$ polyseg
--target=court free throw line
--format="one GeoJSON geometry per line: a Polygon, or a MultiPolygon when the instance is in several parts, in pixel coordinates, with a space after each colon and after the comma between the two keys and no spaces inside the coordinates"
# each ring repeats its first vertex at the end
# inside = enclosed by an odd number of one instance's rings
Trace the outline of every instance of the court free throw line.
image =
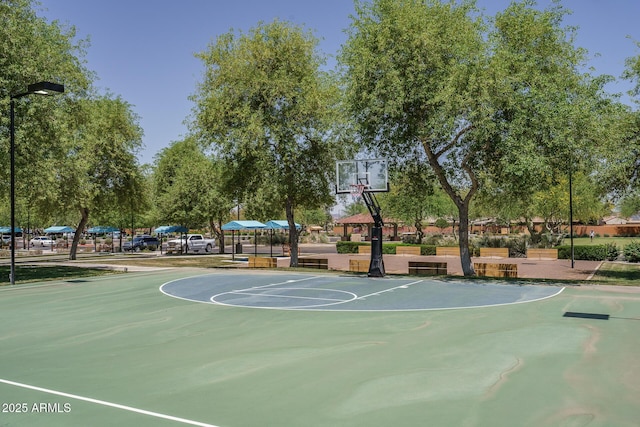
{"type": "Polygon", "coordinates": [[[91,403],[123,410],[154,417],[178,422],[201,427],[219,427],[214,425],[186,419],[135,408],[128,406],[76,395],[30,385],[12,381],[0,378],[0,383],[37,391],[50,394],[91,403]]]}

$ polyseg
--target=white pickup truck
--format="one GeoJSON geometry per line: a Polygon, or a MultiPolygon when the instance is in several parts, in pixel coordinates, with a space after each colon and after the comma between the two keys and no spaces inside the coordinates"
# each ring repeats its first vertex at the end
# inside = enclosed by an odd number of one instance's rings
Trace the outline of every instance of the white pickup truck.
{"type": "Polygon", "coordinates": [[[174,253],[178,252],[187,253],[198,253],[203,252],[210,253],[215,245],[215,239],[206,239],[200,234],[188,234],[185,239],[184,237],[167,241],[167,253],[174,253]]]}

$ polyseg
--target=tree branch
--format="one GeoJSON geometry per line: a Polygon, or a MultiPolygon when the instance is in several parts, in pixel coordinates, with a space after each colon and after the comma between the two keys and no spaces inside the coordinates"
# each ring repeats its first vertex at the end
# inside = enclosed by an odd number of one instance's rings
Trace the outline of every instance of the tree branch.
{"type": "Polygon", "coordinates": [[[438,160],[438,155],[434,154],[431,148],[428,140],[423,140],[421,141],[429,162],[441,185],[445,192],[449,195],[456,206],[460,207],[463,202],[462,198],[456,192],[447,179],[444,169],[438,160]]]}
{"type": "Polygon", "coordinates": [[[444,153],[448,151],[456,145],[461,137],[466,133],[474,128],[473,124],[469,124],[457,132],[457,133],[454,137],[448,144],[435,154],[436,159],[443,155],[444,153]]]}

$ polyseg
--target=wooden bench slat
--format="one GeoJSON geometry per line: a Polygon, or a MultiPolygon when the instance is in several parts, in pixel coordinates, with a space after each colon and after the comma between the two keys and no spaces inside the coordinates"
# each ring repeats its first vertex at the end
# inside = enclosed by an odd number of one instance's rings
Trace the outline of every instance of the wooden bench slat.
{"type": "Polygon", "coordinates": [[[481,276],[492,277],[517,277],[517,264],[495,263],[474,263],[474,269],[477,275],[481,276]]]}
{"type": "Polygon", "coordinates": [[[558,249],[527,249],[527,258],[540,259],[558,259],[558,249]]]}
{"type": "Polygon", "coordinates": [[[368,272],[369,270],[370,264],[370,260],[350,259],[349,262],[349,271],[354,272],[368,272]]]}
{"type": "Polygon", "coordinates": [[[409,261],[408,265],[409,275],[447,275],[447,262],[429,262],[409,261]]]}
{"type": "Polygon", "coordinates": [[[421,255],[421,248],[418,246],[396,246],[396,255],[421,255]]]}
{"type": "Polygon", "coordinates": [[[323,269],[328,269],[328,258],[298,258],[298,267],[323,269]]]}
{"type": "Polygon", "coordinates": [[[369,245],[359,245],[358,248],[358,254],[370,254],[371,252],[371,246],[369,245]]]}
{"type": "Polygon", "coordinates": [[[509,256],[509,249],[507,248],[480,248],[480,257],[493,257],[508,258],[509,256]]]}
{"type": "Polygon", "coordinates": [[[436,255],[439,256],[455,256],[459,257],[460,255],[460,248],[458,247],[436,247],[436,255]]]}
{"type": "Polygon", "coordinates": [[[248,257],[248,266],[251,268],[277,268],[277,258],[265,257],[248,257]]]}

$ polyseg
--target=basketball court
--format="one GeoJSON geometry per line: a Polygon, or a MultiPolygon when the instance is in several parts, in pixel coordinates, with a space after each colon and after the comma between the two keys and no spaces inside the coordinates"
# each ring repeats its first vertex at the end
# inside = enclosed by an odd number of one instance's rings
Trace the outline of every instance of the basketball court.
{"type": "Polygon", "coordinates": [[[313,274],[178,269],[142,272],[0,288],[0,426],[194,426],[211,427],[270,426],[412,427],[418,425],[494,427],[519,425],[541,427],[570,426],[636,426],[640,415],[640,289],[632,288],[545,285],[410,278],[366,278],[335,273],[313,274]]]}
{"type": "Polygon", "coordinates": [[[292,310],[377,311],[432,310],[471,308],[523,303],[536,301],[552,297],[562,292],[565,288],[553,286],[511,285],[489,282],[458,281],[451,279],[385,278],[372,278],[329,274],[317,275],[270,273],[235,273],[206,275],[176,280],[162,285],[160,289],[166,295],[187,300],[235,307],[292,310]]]}

